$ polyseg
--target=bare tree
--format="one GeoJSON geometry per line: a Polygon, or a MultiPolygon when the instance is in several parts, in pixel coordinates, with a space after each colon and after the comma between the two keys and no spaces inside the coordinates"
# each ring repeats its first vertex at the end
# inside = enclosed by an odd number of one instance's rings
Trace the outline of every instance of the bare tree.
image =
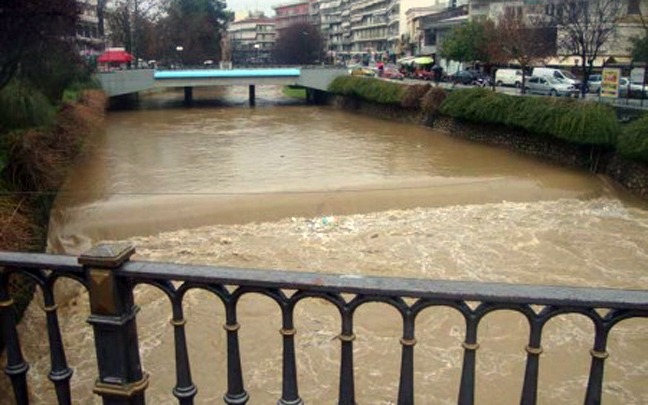
{"type": "Polygon", "coordinates": [[[550,56],[555,55],[556,49],[556,29],[549,24],[543,19],[524,17],[520,14],[510,12],[506,12],[501,17],[496,28],[497,43],[500,45],[504,57],[510,61],[513,60],[519,64],[523,72],[521,91],[525,94],[526,78],[525,73],[530,66],[534,63],[545,59],[550,56]]]}
{"type": "MultiPolygon", "coordinates": [[[[155,43],[156,36],[153,32],[166,4],[165,0],[123,0],[116,3],[116,7],[106,16],[110,29],[112,42],[123,46],[137,58],[142,57],[148,58],[152,57],[152,50],[156,48],[155,43]]],[[[105,13],[102,9],[102,15],[105,13]]]]}
{"type": "Polygon", "coordinates": [[[581,64],[580,68],[583,78],[581,90],[583,97],[586,93],[588,79],[592,72],[594,62],[606,45],[616,34],[616,26],[617,20],[625,9],[625,2],[618,0],[572,0],[550,5],[553,11],[550,19],[558,30],[558,47],[564,53],[581,57],[581,64]]]}
{"type": "Polygon", "coordinates": [[[289,26],[282,31],[277,40],[275,46],[275,57],[277,62],[287,64],[311,64],[320,61],[322,57],[323,46],[324,44],[319,27],[306,22],[298,22],[289,26]]]}

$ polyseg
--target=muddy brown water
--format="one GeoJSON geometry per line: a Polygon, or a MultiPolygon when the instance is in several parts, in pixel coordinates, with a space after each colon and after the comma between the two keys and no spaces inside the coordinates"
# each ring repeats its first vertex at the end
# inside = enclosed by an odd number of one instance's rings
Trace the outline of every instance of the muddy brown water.
{"type": "MultiPolygon", "coordinates": [[[[195,107],[183,108],[180,93],[167,92],[141,98],[139,109],[109,112],[106,131],[93,140],[71,174],[53,209],[49,240],[51,251],[76,254],[101,240],[131,239],[138,247],[138,259],[387,276],[644,289],[648,287],[648,213],[646,206],[611,185],[605,178],[553,165],[508,151],[460,140],[422,127],[381,120],[324,107],[307,106],[284,98],[277,87],[259,88],[257,109],[246,107],[247,89],[197,90],[195,107]]],[[[417,321],[415,386],[417,404],[456,404],[462,356],[463,323],[453,310],[435,309],[424,312],[417,321]]],[[[395,404],[400,356],[400,321],[395,310],[374,303],[357,311],[355,355],[358,404],[395,404]]],[[[497,311],[480,324],[477,375],[477,404],[510,404],[518,402],[523,377],[528,327],[520,316],[497,311]]],[[[562,316],[550,322],[543,336],[539,403],[567,404],[583,402],[594,328],[580,316],[562,316]]],[[[296,317],[300,394],[310,404],[335,404],[339,363],[339,318],[333,308],[318,300],[298,305],[296,317]]],[[[245,385],[251,396],[250,404],[274,404],[281,394],[281,347],[279,310],[266,298],[247,295],[240,305],[241,340],[245,385]]],[[[185,299],[192,370],[199,392],[197,403],[219,403],[225,390],[225,346],[222,307],[207,293],[193,292],[185,299]]],[[[138,287],[137,302],[143,308],[138,318],[143,365],[152,375],[148,396],[150,403],[174,403],[173,339],[168,301],[154,289],[138,287]]],[[[628,321],[611,334],[604,392],[606,404],[647,404],[648,343],[646,321],[628,321]]],[[[96,374],[91,331],[86,327],[87,297],[81,294],[62,310],[62,323],[70,363],[76,369],[72,390],[79,403],[98,402],[89,394],[96,374]]],[[[30,382],[36,403],[50,403],[53,399],[46,377],[49,365],[45,342],[38,337],[44,322],[39,311],[32,307],[20,328],[32,367],[30,382]]]]}

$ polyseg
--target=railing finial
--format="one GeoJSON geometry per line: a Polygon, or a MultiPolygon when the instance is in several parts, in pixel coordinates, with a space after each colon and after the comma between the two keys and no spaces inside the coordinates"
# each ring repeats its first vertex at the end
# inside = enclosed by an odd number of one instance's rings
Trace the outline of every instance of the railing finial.
{"type": "Polygon", "coordinates": [[[103,268],[116,268],[120,266],[129,259],[135,252],[135,247],[131,244],[127,242],[117,242],[119,243],[108,244],[106,243],[97,245],[89,250],[78,258],[78,262],[82,265],[103,268]]]}

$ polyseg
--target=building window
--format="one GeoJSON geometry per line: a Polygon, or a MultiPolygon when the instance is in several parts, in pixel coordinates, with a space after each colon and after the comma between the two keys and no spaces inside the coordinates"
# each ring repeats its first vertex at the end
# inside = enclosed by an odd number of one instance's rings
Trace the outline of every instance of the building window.
{"type": "Polygon", "coordinates": [[[435,46],[437,43],[437,31],[436,29],[432,29],[430,30],[426,30],[425,33],[425,45],[428,46],[435,46]]]}

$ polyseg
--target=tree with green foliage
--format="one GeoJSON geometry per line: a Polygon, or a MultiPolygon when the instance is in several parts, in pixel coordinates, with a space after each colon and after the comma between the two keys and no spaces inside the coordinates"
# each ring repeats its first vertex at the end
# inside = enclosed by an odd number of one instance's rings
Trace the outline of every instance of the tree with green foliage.
{"type": "Polygon", "coordinates": [[[443,58],[464,63],[469,62],[480,62],[486,64],[500,62],[503,57],[499,44],[495,25],[491,20],[481,21],[472,20],[464,24],[453,29],[448,36],[444,37],[440,45],[439,55],[443,58]]]}
{"type": "Polygon", "coordinates": [[[163,26],[163,36],[167,47],[164,52],[165,56],[172,59],[180,59],[183,64],[194,65],[200,64],[206,60],[219,61],[221,56],[220,44],[222,36],[226,30],[228,22],[232,20],[233,14],[226,10],[226,2],[219,0],[170,0],[166,12],[166,17],[161,22],[163,26]],[[175,52],[177,47],[183,47],[181,52],[175,52]]]}

